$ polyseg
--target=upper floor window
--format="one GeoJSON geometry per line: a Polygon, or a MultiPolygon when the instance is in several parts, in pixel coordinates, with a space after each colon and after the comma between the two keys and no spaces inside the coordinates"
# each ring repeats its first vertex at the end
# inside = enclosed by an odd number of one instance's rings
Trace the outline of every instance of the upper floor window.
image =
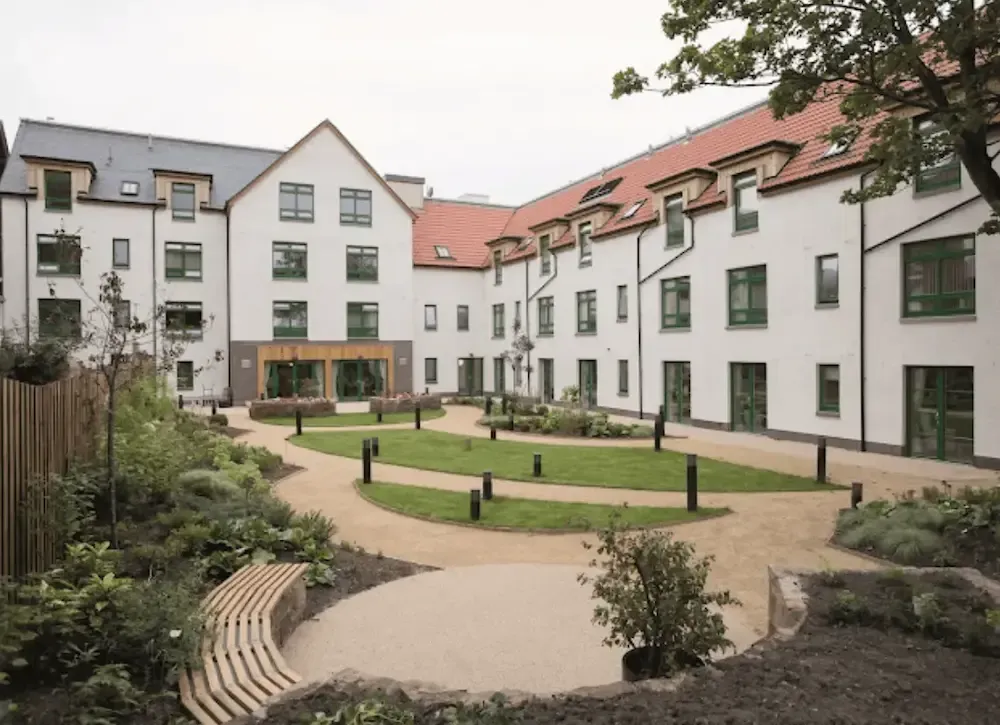
{"type": "Polygon", "coordinates": [[[348,339],[367,338],[378,338],[379,322],[379,308],[377,303],[347,303],[347,329],[348,339]]]}
{"type": "Polygon", "coordinates": [[[165,322],[168,333],[180,334],[199,339],[203,334],[204,324],[202,302],[166,302],[165,307],[165,322]]]}
{"type": "Polygon", "coordinates": [[[425,330],[437,330],[438,326],[437,313],[437,305],[424,305],[424,326],[425,330]]]}
{"type": "Polygon", "coordinates": [[[690,276],[661,280],[661,329],[691,328],[690,284],[690,276]]]}
{"type": "Polygon", "coordinates": [[[627,285],[619,285],[617,288],[617,321],[622,322],[628,320],[628,306],[627,285]]]}
{"type": "Polygon", "coordinates": [[[469,331],[469,307],[466,305],[457,305],[457,330],[462,331],[469,331]]]}
{"type": "Polygon", "coordinates": [[[538,299],[538,335],[552,335],[554,332],[554,299],[552,296],[544,297],[538,299]]]}
{"type": "MultiPolygon", "coordinates": [[[[958,189],[961,185],[961,162],[955,153],[951,152],[945,155],[933,164],[921,167],[916,175],[914,188],[917,193],[958,189]]],[[[924,120],[917,123],[917,132],[930,151],[936,151],[947,142],[947,132],[932,120],[924,120]]]]}
{"type": "Polygon", "coordinates": [[[817,408],[819,412],[835,414],[840,413],[840,370],[838,364],[820,364],[817,369],[818,373],[818,395],[817,408]]]}
{"type": "Polygon", "coordinates": [[[578,333],[595,333],[597,330],[597,313],[596,290],[591,290],[577,293],[577,329],[578,333]]]}
{"type": "Polygon", "coordinates": [[[176,378],[176,387],[178,391],[190,391],[194,390],[194,382],[195,376],[194,365],[192,361],[177,361],[175,370],[176,378]]]}
{"type": "Polygon", "coordinates": [[[494,273],[494,285],[501,285],[503,277],[502,258],[502,250],[495,250],[492,255],[493,259],[494,273]]]}
{"type": "Polygon", "coordinates": [[[839,257],[835,254],[816,257],[816,304],[836,304],[839,300],[839,257]]]}
{"type": "Polygon", "coordinates": [[[173,219],[180,220],[193,220],[195,217],[196,200],[195,191],[195,183],[172,182],[171,187],[171,207],[173,219]]]}
{"type": "Polygon", "coordinates": [[[308,307],[305,301],[275,301],[272,306],[273,334],[274,338],[306,338],[308,333],[308,307]]]}
{"type": "Polygon", "coordinates": [[[505,312],[503,303],[493,304],[492,311],[493,315],[492,322],[492,336],[495,338],[503,338],[505,334],[505,312]]]}
{"type": "Polygon", "coordinates": [[[130,239],[116,238],[113,241],[113,269],[128,269],[130,266],[130,239]]]}
{"type": "Polygon", "coordinates": [[[679,194],[666,198],[664,206],[665,210],[666,228],[666,248],[675,247],[684,245],[683,195],[679,194]]]}
{"type": "Polygon", "coordinates": [[[272,242],[272,275],[274,279],[306,279],[308,262],[307,245],[302,243],[272,242]]]}
{"type": "Polygon", "coordinates": [[[550,274],[551,270],[551,262],[552,254],[550,248],[551,239],[550,235],[546,234],[539,237],[540,275],[544,276],[550,274]]]}
{"type": "Polygon", "coordinates": [[[279,215],[281,219],[305,221],[314,221],[314,186],[310,184],[304,184],[281,182],[279,186],[279,215]]]}
{"type": "Polygon", "coordinates": [[[522,325],[521,314],[521,301],[515,301],[514,324],[514,330],[519,331],[522,325]]]}
{"type": "Polygon", "coordinates": [[[72,207],[72,194],[71,171],[45,170],[44,175],[45,209],[56,211],[70,211],[72,207]]]}
{"type": "Polygon", "coordinates": [[[729,284],[729,325],[733,326],[753,324],[767,324],[767,280],[766,265],[728,270],[729,284]]]}
{"type": "Polygon", "coordinates": [[[129,300],[118,300],[115,304],[112,310],[112,322],[114,327],[120,329],[128,328],[132,320],[131,308],[131,304],[129,300]]]}
{"type": "Polygon", "coordinates": [[[733,180],[734,196],[734,230],[737,232],[757,230],[758,226],[758,215],[757,180],[756,170],[737,175],[733,180]]]}
{"type": "Polygon", "coordinates": [[[348,246],[346,262],[347,279],[351,281],[378,281],[378,247],[348,246]]]}
{"type": "Polygon", "coordinates": [[[592,262],[591,222],[586,222],[579,225],[578,231],[579,261],[579,266],[589,266],[592,262]]]}
{"type": "Polygon", "coordinates": [[[81,300],[72,299],[40,298],[38,302],[38,324],[39,336],[43,338],[80,338],[82,333],[81,318],[81,300]]]}
{"type": "Polygon", "coordinates": [[[340,221],[342,225],[372,226],[372,192],[368,190],[340,188],[340,221]]]}
{"type": "Polygon", "coordinates": [[[202,280],[202,245],[198,243],[189,243],[167,242],[165,246],[165,276],[169,279],[179,279],[202,280]]]}
{"type": "Polygon", "coordinates": [[[975,312],[975,236],[958,237],[918,242],[902,245],[903,258],[904,317],[955,315],[971,314],[975,312]]]}
{"type": "Polygon", "coordinates": [[[36,248],[37,264],[37,273],[45,275],[71,275],[78,276],[81,272],[82,247],[78,236],[60,235],[38,235],[36,248]]]}

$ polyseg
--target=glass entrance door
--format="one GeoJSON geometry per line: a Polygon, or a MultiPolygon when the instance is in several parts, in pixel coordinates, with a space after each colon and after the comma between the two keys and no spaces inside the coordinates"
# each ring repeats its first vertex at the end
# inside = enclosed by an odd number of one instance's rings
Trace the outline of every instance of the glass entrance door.
{"type": "Polygon", "coordinates": [[[766,365],[762,363],[731,363],[731,415],[730,426],[733,431],[761,432],[767,429],[767,388],[766,365]]]}
{"type": "Polygon", "coordinates": [[[338,399],[348,401],[357,401],[384,394],[387,362],[383,360],[341,360],[336,363],[336,384],[338,399]]]}
{"type": "Polygon", "coordinates": [[[666,421],[681,423],[689,423],[691,418],[691,399],[690,362],[663,362],[664,409],[666,421]]]}
{"type": "Polygon", "coordinates": [[[587,407],[596,407],[597,403],[597,360],[578,360],[578,381],[580,393],[580,400],[583,405],[587,407]]]}
{"type": "Polygon", "coordinates": [[[554,363],[553,359],[539,359],[540,381],[541,397],[543,403],[550,403],[554,401],[554,363]]]}
{"type": "Polygon", "coordinates": [[[969,463],[974,460],[974,376],[972,367],[906,367],[906,404],[907,422],[906,453],[910,456],[969,463]]]}
{"type": "Polygon", "coordinates": [[[324,393],[323,388],[323,363],[316,361],[271,361],[265,363],[266,397],[271,398],[281,397],[286,398],[302,396],[307,397],[322,397],[324,393]]]}
{"type": "Polygon", "coordinates": [[[459,358],[458,363],[458,395],[471,397],[474,396],[481,396],[484,394],[483,371],[483,358],[478,358],[470,357],[468,358],[459,358]]]}

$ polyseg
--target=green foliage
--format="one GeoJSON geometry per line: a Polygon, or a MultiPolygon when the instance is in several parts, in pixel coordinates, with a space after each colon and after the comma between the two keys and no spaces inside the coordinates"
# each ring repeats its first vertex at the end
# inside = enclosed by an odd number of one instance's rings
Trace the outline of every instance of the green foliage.
{"type": "Polygon", "coordinates": [[[831,624],[845,626],[866,624],[870,617],[870,612],[866,601],[861,597],[850,591],[845,590],[838,593],[827,614],[828,620],[831,624]]]}
{"type": "Polygon", "coordinates": [[[209,418],[209,422],[211,426],[227,427],[229,424],[229,420],[227,415],[222,413],[214,413],[209,418]]]}
{"type": "MultiPolygon", "coordinates": [[[[697,558],[692,544],[674,539],[673,533],[653,530],[631,531],[614,521],[598,533],[597,557],[590,565],[602,567],[602,572],[593,578],[581,575],[580,582],[593,584],[593,598],[603,601],[595,608],[594,622],[609,629],[604,641],[607,646],[628,648],[649,647],[649,657],[645,665],[645,674],[650,677],[669,676],[684,668],[706,663],[713,652],[732,648],[733,644],[727,637],[722,614],[711,608],[740,604],[728,591],[706,592],[706,582],[712,558],[697,558]]],[[[590,549],[594,546],[584,542],[585,548],[590,549]]]]}
{"type": "Polygon", "coordinates": [[[23,329],[0,329],[0,378],[6,378],[31,385],[42,385],[63,379],[70,374],[70,362],[74,351],[80,343],[70,338],[50,337],[42,337],[37,334],[28,334],[28,325],[23,329]]]}
{"type": "MultiPolygon", "coordinates": [[[[553,408],[532,403],[515,403],[514,430],[521,432],[602,438],[648,437],[652,435],[652,428],[644,425],[619,423],[610,421],[606,413],[593,413],[577,408],[553,408]]],[[[490,416],[485,416],[478,421],[479,425],[488,426],[492,425],[501,430],[509,428],[510,417],[501,413],[496,413],[490,416]]]]}
{"type": "Polygon", "coordinates": [[[933,531],[913,526],[907,527],[890,527],[876,543],[876,548],[881,555],[891,560],[905,564],[913,564],[934,559],[944,549],[944,542],[941,536],[933,531]]]}
{"type": "Polygon", "coordinates": [[[579,386],[575,385],[571,385],[563,388],[561,392],[560,399],[561,401],[574,404],[579,404],[580,400],[580,393],[579,386]]]}
{"type": "Polygon", "coordinates": [[[81,682],[74,683],[71,690],[71,702],[77,722],[81,725],[114,725],[124,716],[136,715],[142,711],[144,705],[149,698],[148,694],[136,687],[127,668],[119,664],[97,666],[93,675],[81,682]]]}

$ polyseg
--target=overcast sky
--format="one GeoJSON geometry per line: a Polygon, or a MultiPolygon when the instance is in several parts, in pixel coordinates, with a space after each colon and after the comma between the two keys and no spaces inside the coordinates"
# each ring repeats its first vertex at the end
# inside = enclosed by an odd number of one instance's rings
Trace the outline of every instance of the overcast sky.
{"type": "Polygon", "coordinates": [[[523,202],[762,98],[763,91],[710,89],[667,100],[655,94],[612,101],[610,95],[612,74],[630,64],[647,73],[676,49],[658,29],[667,0],[351,0],[94,0],[9,3],[2,13],[4,38],[0,45],[0,114],[12,143],[19,117],[38,118],[143,132],[286,149],[324,118],[330,118],[380,172],[424,176],[440,198],[468,192],[484,193],[500,204],[523,202]]]}

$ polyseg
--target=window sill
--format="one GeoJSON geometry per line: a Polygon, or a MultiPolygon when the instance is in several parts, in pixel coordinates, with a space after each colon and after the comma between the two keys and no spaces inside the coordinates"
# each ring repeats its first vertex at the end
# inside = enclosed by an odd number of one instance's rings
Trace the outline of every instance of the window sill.
{"type": "Polygon", "coordinates": [[[183,277],[176,277],[166,276],[165,279],[168,282],[195,282],[199,283],[203,281],[203,278],[183,277]]]}
{"type": "Polygon", "coordinates": [[[343,226],[356,227],[367,228],[371,228],[373,224],[369,223],[351,222],[340,219],[340,225],[343,226]]]}
{"type": "Polygon", "coordinates": [[[550,338],[554,336],[554,332],[553,331],[543,332],[540,331],[537,333],[537,337],[543,337],[550,338]]]}
{"type": "Polygon", "coordinates": [[[626,317],[620,317],[615,321],[618,323],[626,323],[628,322],[628,318],[626,317]]]}
{"type": "Polygon", "coordinates": [[[594,330],[592,331],[578,331],[575,336],[596,336],[598,331],[594,330]]]}
{"type": "Polygon", "coordinates": [[[195,222],[197,218],[193,217],[183,217],[171,216],[172,221],[181,222],[195,222]]]}
{"type": "Polygon", "coordinates": [[[815,302],[815,309],[819,310],[822,309],[835,309],[839,308],[839,301],[834,302],[815,302]]]}
{"type": "Polygon", "coordinates": [[[271,281],[278,281],[307,282],[309,278],[305,277],[299,277],[277,276],[273,276],[271,281]]]}
{"type": "Polygon", "coordinates": [[[818,417],[835,418],[840,419],[840,412],[838,411],[816,410],[816,416],[818,417]]]}
{"type": "Polygon", "coordinates": [[[314,218],[308,218],[288,217],[279,215],[279,220],[289,222],[310,223],[314,223],[314,218]]]}
{"type": "Polygon", "coordinates": [[[44,277],[56,277],[77,278],[81,277],[81,272],[64,272],[48,271],[38,270],[35,276],[44,277]]]}
{"type": "Polygon", "coordinates": [[[739,236],[743,236],[759,232],[759,227],[740,230],[735,230],[731,233],[733,237],[739,236]]]}
{"type": "Polygon", "coordinates": [[[493,335],[491,338],[491,339],[496,340],[501,340],[505,339],[504,335],[493,335]]]}
{"type": "Polygon", "coordinates": [[[425,326],[424,331],[437,331],[438,329],[436,326],[434,327],[426,327],[425,326]]]}
{"type": "Polygon", "coordinates": [[[111,268],[115,271],[128,271],[131,267],[127,265],[125,266],[114,266],[111,268]]]}
{"type": "Polygon", "coordinates": [[[378,283],[379,280],[376,278],[372,279],[362,278],[346,278],[346,281],[350,283],[378,283]]]}
{"type": "Polygon", "coordinates": [[[425,380],[425,385],[434,385],[438,384],[438,380],[425,380]]]}
{"type": "Polygon", "coordinates": [[[676,327],[661,327],[660,332],[663,333],[682,333],[691,331],[691,326],[686,326],[682,327],[678,326],[676,327]]]}
{"type": "Polygon", "coordinates": [[[468,332],[469,330],[469,328],[457,328],[457,332],[468,332]]]}
{"type": "Polygon", "coordinates": [[[941,323],[946,323],[953,322],[957,323],[966,322],[975,322],[977,318],[975,313],[967,313],[969,314],[945,315],[932,315],[908,317],[900,317],[900,324],[941,323]]]}
{"type": "Polygon", "coordinates": [[[618,391],[617,396],[617,397],[622,398],[627,398],[630,396],[629,395],[628,391],[618,391]]]}
{"type": "Polygon", "coordinates": [[[947,186],[931,189],[917,190],[914,185],[913,199],[917,200],[942,194],[958,191],[962,188],[960,183],[953,186],[947,186]]]}
{"type": "Polygon", "coordinates": [[[591,267],[592,265],[592,261],[588,260],[589,261],[581,261],[578,266],[581,268],[587,267],[591,267]]]}
{"type": "Polygon", "coordinates": [[[59,213],[72,213],[72,208],[61,209],[57,208],[52,208],[46,207],[44,212],[59,213]]]}
{"type": "Polygon", "coordinates": [[[748,323],[746,324],[730,324],[726,326],[726,330],[766,329],[768,327],[768,323],[748,323]]]}

